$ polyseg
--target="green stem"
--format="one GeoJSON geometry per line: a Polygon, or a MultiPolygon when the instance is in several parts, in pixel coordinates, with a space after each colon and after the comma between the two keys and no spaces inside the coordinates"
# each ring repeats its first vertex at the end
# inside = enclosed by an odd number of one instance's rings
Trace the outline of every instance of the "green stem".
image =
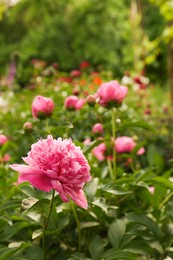
{"type": "Polygon", "coordinates": [[[159,208],[161,209],[164,205],[165,204],[168,202],[173,195],[173,192],[171,192],[160,205],[159,208]]]}
{"type": "Polygon", "coordinates": [[[107,161],[107,163],[110,174],[111,180],[114,181],[114,176],[112,167],[111,162],[108,158],[107,161]]]}
{"type": "Polygon", "coordinates": [[[111,112],[112,116],[112,131],[113,143],[112,147],[113,145],[113,179],[115,182],[116,178],[116,152],[114,142],[115,144],[116,134],[116,127],[115,122],[116,124],[115,119],[115,108],[112,108],[111,112]]]}
{"type": "Polygon", "coordinates": [[[48,119],[44,120],[46,121],[46,130],[48,134],[51,134],[51,131],[50,131],[48,119]]]}
{"type": "Polygon", "coordinates": [[[80,252],[81,248],[81,232],[80,225],[76,211],[74,207],[74,205],[71,199],[70,198],[71,208],[72,206],[72,211],[73,211],[77,226],[78,236],[78,252],[80,252]]]}
{"type": "Polygon", "coordinates": [[[45,223],[43,231],[43,238],[42,242],[43,248],[44,260],[46,259],[46,247],[45,240],[46,230],[48,226],[49,221],[51,214],[53,206],[53,202],[55,194],[55,190],[53,188],[52,198],[50,202],[49,211],[48,216],[45,223]]]}

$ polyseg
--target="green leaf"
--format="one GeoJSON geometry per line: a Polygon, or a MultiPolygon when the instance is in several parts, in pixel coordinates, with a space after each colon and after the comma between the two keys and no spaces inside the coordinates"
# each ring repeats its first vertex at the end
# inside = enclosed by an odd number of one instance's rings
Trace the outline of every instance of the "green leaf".
{"type": "Polygon", "coordinates": [[[14,223],[13,225],[7,227],[1,235],[0,233],[0,241],[5,241],[12,237],[14,235],[19,231],[24,228],[32,225],[32,224],[25,222],[16,222],[18,223],[14,223]]]}
{"type": "Polygon", "coordinates": [[[100,225],[100,223],[95,221],[92,221],[88,222],[81,222],[80,225],[81,229],[88,228],[100,225]]]}
{"type": "Polygon", "coordinates": [[[0,249],[0,258],[1,260],[5,260],[9,259],[9,257],[20,251],[25,249],[26,248],[31,246],[31,244],[23,242],[23,243],[19,245],[21,246],[14,248],[6,248],[0,249]]]}
{"type": "Polygon", "coordinates": [[[111,249],[110,249],[106,251],[101,255],[100,259],[109,260],[116,260],[114,259],[123,260],[121,259],[128,260],[126,259],[131,260],[135,260],[137,259],[135,255],[131,253],[120,250],[116,250],[115,248],[111,249]]]}
{"type": "Polygon", "coordinates": [[[0,210],[4,210],[12,208],[19,208],[21,204],[21,200],[14,200],[6,202],[1,205],[0,206],[0,210]]]}
{"type": "Polygon", "coordinates": [[[152,232],[154,236],[158,239],[162,238],[162,234],[160,229],[158,225],[152,219],[145,215],[132,213],[128,213],[130,214],[127,214],[127,219],[128,217],[129,222],[133,222],[138,223],[145,226],[152,232]]]}
{"type": "Polygon", "coordinates": [[[117,185],[113,184],[109,183],[111,184],[107,184],[102,187],[101,186],[101,190],[102,190],[115,195],[124,195],[129,194],[132,192],[130,191],[129,191],[123,188],[122,185],[117,185]]]}
{"type": "Polygon", "coordinates": [[[155,167],[157,172],[160,174],[163,171],[165,164],[163,157],[158,153],[158,150],[156,146],[152,144],[148,146],[147,153],[147,159],[151,167],[155,167]]]}
{"type": "Polygon", "coordinates": [[[89,200],[90,201],[92,201],[98,189],[99,179],[100,178],[93,178],[90,182],[85,185],[85,190],[87,197],[89,200]]]}
{"type": "Polygon", "coordinates": [[[38,237],[42,236],[43,232],[43,229],[38,229],[34,231],[32,235],[32,239],[38,238],[38,237]]]}
{"type": "Polygon", "coordinates": [[[34,260],[39,259],[37,260],[42,260],[44,259],[43,255],[43,251],[39,245],[33,244],[31,247],[27,248],[25,252],[26,258],[26,260],[32,260],[30,259],[34,260]]]}
{"type": "Polygon", "coordinates": [[[119,249],[121,246],[121,242],[125,233],[126,227],[125,220],[121,219],[118,219],[114,221],[110,226],[108,230],[108,237],[110,242],[114,248],[119,249]]]}
{"type": "Polygon", "coordinates": [[[97,235],[95,236],[94,236],[91,240],[89,244],[89,251],[91,256],[93,260],[98,259],[98,258],[102,253],[104,249],[104,248],[107,244],[108,243],[107,241],[102,239],[97,235]]]}
{"type": "Polygon", "coordinates": [[[155,177],[149,180],[148,183],[151,184],[158,184],[165,187],[166,188],[173,190],[173,183],[167,179],[163,177],[158,177],[160,176],[156,177],[155,177]]]}
{"type": "Polygon", "coordinates": [[[28,184],[24,183],[21,184],[16,187],[23,193],[29,197],[37,198],[37,194],[34,189],[33,187],[28,184]]]}
{"type": "Polygon", "coordinates": [[[122,248],[127,251],[135,254],[139,254],[145,256],[143,255],[151,254],[153,250],[152,249],[149,245],[150,243],[149,241],[147,245],[147,242],[142,241],[138,241],[137,239],[135,240],[134,240],[129,243],[124,247],[122,248]]]}
{"type": "Polygon", "coordinates": [[[132,122],[126,123],[119,127],[118,130],[119,131],[121,131],[125,129],[125,130],[130,127],[136,127],[145,129],[153,131],[155,131],[155,130],[152,126],[145,122],[141,121],[135,121],[137,122],[132,122]]]}

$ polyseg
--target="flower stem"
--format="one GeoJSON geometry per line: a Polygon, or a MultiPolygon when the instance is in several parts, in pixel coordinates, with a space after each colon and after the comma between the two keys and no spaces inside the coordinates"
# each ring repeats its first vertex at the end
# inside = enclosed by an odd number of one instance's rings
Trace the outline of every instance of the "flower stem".
{"type": "Polygon", "coordinates": [[[44,260],[46,259],[46,247],[45,240],[46,230],[48,226],[49,221],[51,214],[53,206],[53,202],[55,194],[55,190],[53,189],[52,197],[50,203],[49,209],[48,216],[44,225],[43,234],[43,238],[42,242],[43,250],[44,260]]]}
{"type": "Polygon", "coordinates": [[[72,206],[72,211],[73,211],[77,226],[78,236],[78,252],[80,252],[81,248],[81,232],[80,225],[76,211],[73,204],[72,200],[70,198],[71,208],[72,206]]]}
{"type": "Polygon", "coordinates": [[[164,205],[165,204],[168,202],[173,195],[173,192],[171,192],[160,205],[159,208],[161,209],[164,205]]]}
{"type": "Polygon", "coordinates": [[[116,152],[114,143],[115,143],[116,136],[116,132],[115,117],[115,108],[112,108],[111,112],[112,116],[112,129],[113,145],[112,144],[113,152],[113,179],[115,182],[116,178],[116,152]]]}

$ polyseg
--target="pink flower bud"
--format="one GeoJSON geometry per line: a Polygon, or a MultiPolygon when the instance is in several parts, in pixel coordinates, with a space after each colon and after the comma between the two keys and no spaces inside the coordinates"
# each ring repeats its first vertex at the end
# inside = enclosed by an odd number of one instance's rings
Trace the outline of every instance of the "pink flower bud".
{"type": "Polygon", "coordinates": [[[8,139],[5,135],[1,134],[0,135],[0,145],[1,145],[5,144],[8,140],[8,139]]]}
{"type": "Polygon", "coordinates": [[[124,86],[122,86],[116,81],[109,81],[111,82],[102,83],[100,87],[97,92],[97,93],[99,97],[99,104],[105,107],[110,108],[115,107],[119,107],[121,104],[123,100],[127,94],[128,90],[128,88],[124,86]]]}
{"type": "Polygon", "coordinates": [[[50,117],[52,115],[54,108],[54,103],[52,99],[50,98],[45,97],[41,96],[36,96],[34,99],[33,103],[32,104],[32,114],[34,118],[45,119],[43,118],[50,117]]]}
{"type": "Polygon", "coordinates": [[[97,134],[102,134],[103,132],[103,125],[99,123],[98,123],[94,125],[92,129],[92,133],[97,134]]]}
{"type": "Polygon", "coordinates": [[[23,126],[23,129],[26,131],[30,131],[28,132],[32,131],[33,127],[32,123],[30,122],[25,122],[23,126]]]}

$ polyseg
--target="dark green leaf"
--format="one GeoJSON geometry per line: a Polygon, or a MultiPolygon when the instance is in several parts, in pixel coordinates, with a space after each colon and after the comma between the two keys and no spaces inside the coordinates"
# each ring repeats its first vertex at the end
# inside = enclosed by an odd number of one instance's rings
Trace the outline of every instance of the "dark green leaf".
{"type": "Polygon", "coordinates": [[[129,191],[123,188],[121,184],[121,186],[119,185],[111,184],[107,184],[102,187],[101,188],[102,190],[115,195],[124,195],[129,194],[132,192],[130,191],[129,191]]]}
{"type": "Polygon", "coordinates": [[[107,260],[116,260],[114,259],[123,260],[121,259],[128,260],[126,259],[131,260],[135,260],[137,259],[135,255],[131,253],[119,250],[117,250],[114,248],[112,249],[110,249],[106,251],[101,255],[100,260],[102,259],[107,260]]]}
{"type": "Polygon", "coordinates": [[[110,242],[114,248],[119,249],[121,246],[121,242],[125,233],[126,227],[125,220],[121,219],[118,219],[114,221],[110,226],[108,230],[108,237],[110,242]]]}
{"type": "Polygon", "coordinates": [[[102,253],[104,249],[104,248],[107,244],[108,243],[107,241],[102,239],[97,235],[95,236],[94,236],[91,240],[89,244],[89,251],[91,256],[93,260],[98,259],[98,258],[102,253]]]}

